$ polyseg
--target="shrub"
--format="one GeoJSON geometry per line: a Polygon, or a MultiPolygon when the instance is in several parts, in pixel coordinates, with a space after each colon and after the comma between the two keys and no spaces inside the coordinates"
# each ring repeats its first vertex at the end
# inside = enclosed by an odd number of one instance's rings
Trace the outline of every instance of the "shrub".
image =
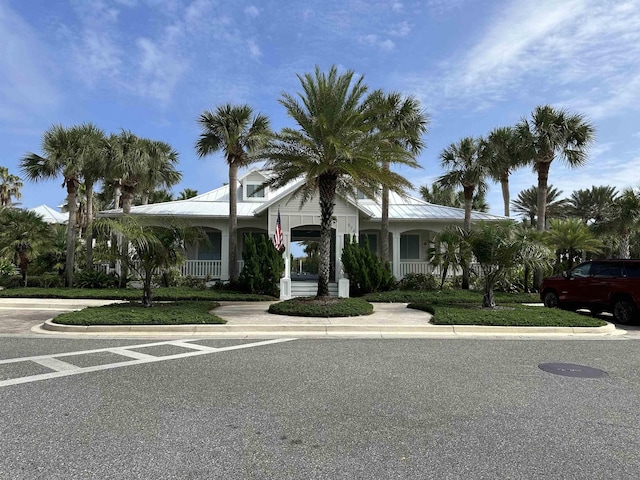
{"type": "Polygon", "coordinates": [[[95,271],[85,271],[81,272],[74,277],[74,286],[80,288],[108,288],[115,287],[119,284],[118,279],[115,275],[107,274],[101,271],[93,270],[95,271]]]}
{"type": "Polygon", "coordinates": [[[244,262],[244,266],[238,280],[239,287],[244,291],[249,293],[269,295],[279,297],[279,283],[285,267],[285,263],[281,253],[275,248],[266,235],[261,235],[257,242],[252,235],[245,235],[244,240],[243,256],[244,262]]]}
{"type": "Polygon", "coordinates": [[[201,289],[201,290],[206,288],[206,279],[198,277],[188,276],[184,276],[179,279],[178,286],[188,287],[189,288],[201,289]]]}
{"type": "Polygon", "coordinates": [[[179,285],[181,280],[180,270],[176,268],[168,268],[163,270],[160,274],[153,276],[152,283],[158,285],[162,287],[174,287],[179,285]]]}
{"type": "Polygon", "coordinates": [[[439,289],[438,279],[431,274],[410,273],[397,283],[397,288],[400,290],[425,290],[430,291],[439,289]]]}
{"type": "Polygon", "coordinates": [[[383,265],[380,259],[371,250],[367,240],[362,244],[357,243],[355,235],[354,235],[351,243],[347,243],[343,250],[341,258],[344,270],[349,279],[350,287],[350,295],[355,296],[360,296],[374,292],[390,290],[394,283],[389,264],[383,265]]]}
{"type": "Polygon", "coordinates": [[[16,270],[16,268],[14,264],[10,261],[6,259],[2,258],[0,258],[0,277],[7,277],[13,275],[16,270]]]}
{"type": "Polygon", "coordinates": [[[143,307],[140,302],[131,302],[95,307],[90,307],[80,311],[65,313],[55,318],[54,323],[69,325],[167,325],[194,324],[224,324],[226,321],[208,312],[220,304],[210,302],[194,301],[182,301],[174,303],[157,303],[151,308],[143,307]]]}
{"type": "Polygon", "coordinates": [[[328,298],[318,299],[315,297],[302,297],[272,304],[269,308],[269,313],[292,316],[311,317],[343,317],[368,315],[373,313],[373,306],[368,302],[361,298],[328,298]]]}
{"type": "Polygon", "coordinates": [[[8,276],[0,276],[0,286],[4,288],[18,288],[23,287],[23,283],[21,275],[12,275],[8,276]]]}
{"type": "Polygon", "coordinates": [[[409,308],[424,311],[433,315],[435,314],[435,309],[433,305],[424,301],[420,301],[416,302],[408,303],[407,308],[409,308]]]}

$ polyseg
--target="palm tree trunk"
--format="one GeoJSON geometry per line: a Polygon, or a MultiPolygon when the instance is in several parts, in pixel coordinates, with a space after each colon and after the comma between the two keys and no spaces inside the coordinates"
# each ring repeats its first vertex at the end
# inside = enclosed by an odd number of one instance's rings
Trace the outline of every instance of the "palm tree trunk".
{"type": "Polygon", "coordinates": [[[510,215],[510,200],[509,181],[509,177],[508,172],[502,175],[500,179],[501,186],[504,206],[504,216],[509,217],[510,215]]]}
{"type": "Polygon", "coordinates": [[[93,232],[92,228],[93,216],[93,182],[86,182],[86,193],[87,197],[86,206],[86,229],[85,233],[86,249],[86,268],[89,272],[93,270],[93,232]]]}
{"type": "MultiPolygon", "coordinates": [[[[123,235],[121,239],[120,252],[121,265],[120,274],[120,279],[119,284],[120,288],[126,288],[129,271],[129,244],[128,239],[123,235]]],[[[123,215],[130,215],[130,214],[135,187],[131,186],[124,186],[122,194],[122,205],[123,215]]]]}
{"type": "Polygon", "coordinates": [[[237,193],[238,167],[233,158],[228,158],[229,168],[229,274],[231,283],[236,283],[239,275],[238,268],[238,250],[237,227],[237,193]]]}
{"type": "MultiPolygon", "coordinates": [[[[537,222],[537,230],[541,232],[546,230],[546,205],[548,189],[548,174],[552,158],[549,162],[544,160],[537,162],[538,180],[537,222]]],[[[534,272],[533,287],[538,291],[542,282],[543,272],[543,268],[536,268],[534,272]]]]}
{"type": "MultiPolygon", "coordinates": [[[[383,265],[386,265],[390,261],[389,244],[389,188],[383,185],[382,192],[382,203],[381,226],[381,256],[383,265]]],[[[383,170],[388,171],[389,169],[389,162],[382,162],[382,166],[383,170]]]]}
{"type": "MultiPolygon", "coordinates": [[[[474,186],[464,186],[463,188],[465,204],[464,229],[467,234],[471,229],[471,215],[473,198],[474,186]]],[[[471,259],[467,256],[464,260],[463,268],[462,289],[464,290],[468,290],[470,286],[470,263],[471,259]]]]}
{"type": "Polygon", "coordinates": [[[143,294],[141,304],[142,302],[143,307],[152,307],[152,291],[151,286],[152,274],[152,270],[145,269],[145,277],[143,283],[143,294]]]}
{"type": "Polygon", "coordinates": [[[68,287],[72,287],[73,283],[74,263],[76,228],[76,224],[77,204],[76,200],[78,181],[74,178],[68,178],[66,181],[67,191],[68,219],[66,245],[65,276],[65,285],[68,287]]]}
{"type": "Polygon", "coordinates": [[[317,297],[329,297],[329,292],[330,260],[331,228],[334,206],[334,200],[337,183],[337,179],[334,175],[324,174],[319,177],[319,187],[321,219],[319,253],[318,284],[317,297]]]}
{"type": "Polygon", "coordinates": [[[627,259],[631,258],[630,251],[630,236],[628,231],[622,233],[620,237],[619,250],[619,258],[623,259],[627,259]]]}
{"type": "Polygon", "coordinates": [[[28,268],[29,260],[24,250],[20,250],[18,253],[19,265],[21,276],[22,286],[27,288],[27,272],[28,268]]]}
{"type": "Polygon", "coordinates": [[[141,204],[144,205],[148,205],[149,201],[149,197],[150,195],[148,191],[146,191],[142,193],[141,198],[141,204]]]}

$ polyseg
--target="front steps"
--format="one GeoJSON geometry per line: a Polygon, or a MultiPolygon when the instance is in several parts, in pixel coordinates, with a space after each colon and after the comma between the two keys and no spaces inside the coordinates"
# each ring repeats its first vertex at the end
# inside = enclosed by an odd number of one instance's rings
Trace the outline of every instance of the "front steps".
{"type": "MultiPolygon", "coordinates": [[[[315,296],[317,292],[318,287],[317,282],[311,281],[291,281],[291,297],[306,297],[315,296]]],[[[334,297],[338,297],[338,284],[335,282],[329,282],[329,292],[330,296],[334,297]]]]}

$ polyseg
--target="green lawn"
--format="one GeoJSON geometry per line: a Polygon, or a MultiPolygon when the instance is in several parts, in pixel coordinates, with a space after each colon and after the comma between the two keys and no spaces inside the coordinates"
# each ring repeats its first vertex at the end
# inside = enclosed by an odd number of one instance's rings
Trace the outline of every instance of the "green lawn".
{"type": "MultiPolygon", "coordinates": [[[[138,301],[142,296],[142,290],[136,289],[95,289],[73,288],[15,288],[0,290],[0,297],[33,298],[100,299],[127,300],[138,301]]],[[[164,288],[153,288],[153,301],[162,301],[192,300],[211,301],[271,301],[276,299],[270,296],[247,294],[230,291],[208,289],[204,290],[185,287],[172,287],[164,288]]]]}

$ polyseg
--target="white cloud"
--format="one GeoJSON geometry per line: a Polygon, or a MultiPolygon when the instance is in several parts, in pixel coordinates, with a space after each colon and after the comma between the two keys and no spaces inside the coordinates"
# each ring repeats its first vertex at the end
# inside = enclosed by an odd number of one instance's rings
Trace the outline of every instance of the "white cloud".
{"type": "Polygon", "coordinates": [[[244,11],[245,14],[253,18],[254,18],[260,15],[260,11],[259,10],[256,6],[252,5],[245,8],[244,11]]]}
{"type": "Polygon", "coordinates": [[[593,118],[601,118],[623,109],[640,109],[640,2],[634,1],[613,5],[595,0],[582,0],[522,2],[511,0],[507,6],[496,11],[494,18],[489,18],[471,45],[461,45],[459,53],[451,56],[441,64],[441,71],[435,74],[409,76],[409,84],[421,91],[420,96],[436,98],[448,107],[458,107],[479,102],[490,106],[507,98],[528,100],[534,95],[552,92],[554,103],[579,109],[593,118]]]}
{"type": "Polygon", "coordinates": [[[247,46],[249,51],[249,54],[252,59],[257,60],[262,57],[262,52],[260,48],[256,43],[256,42],[252,40],[248,40],[247,42],[247,46]]]}
{"type": "Polygon", "coordinates": [[[407,21],[403,21],[395,25],[389,30],[389,34],[395,36],[404,37],[408,35],[411,31],[411,26],[407,21]]]}
{"type": "Polygon", "coordinates": [[[392,3],[391,8],[394,12],[401,12],[404,10],[404,6],[403,3],[397,1],[392,3]]]}
{"type": "Polygon", "coordinates": [[[364,45],[372,47],[376,47],[384,51],[389,51],[395,49],[395,43],[389,39],[382,40],[375,34],[366,34],[358,37],[358,42],[364,45]]]}

